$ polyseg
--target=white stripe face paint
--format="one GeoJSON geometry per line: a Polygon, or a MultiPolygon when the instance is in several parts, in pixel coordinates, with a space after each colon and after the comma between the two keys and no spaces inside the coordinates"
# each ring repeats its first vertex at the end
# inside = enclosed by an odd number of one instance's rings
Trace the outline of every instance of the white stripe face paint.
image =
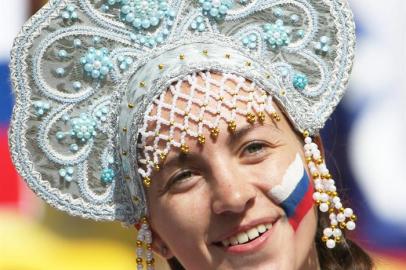
{"type": "Polygon", "coordinates": [[[294,190],[303,176],[304,170],[303,163],[299,153],[297,153],[295,159],[289,166],[286,171],[280,184],[276,185],[268,191],[267,195],[278,204],[286,200],[289,196],[294,190]]]}

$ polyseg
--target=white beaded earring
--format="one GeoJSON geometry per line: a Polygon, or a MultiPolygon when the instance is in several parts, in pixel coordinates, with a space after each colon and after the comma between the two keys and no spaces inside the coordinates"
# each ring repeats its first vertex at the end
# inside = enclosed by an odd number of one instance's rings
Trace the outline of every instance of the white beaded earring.
{"type": "Polygon", "coordinates": [[[330,225],[324,229],[322,239],[328,248],[334,248],[341,240],[343,229],[354,230],[356,226],[355,222],[357,218],[353,213],[352,208],[343,208],[343,206],[336,190],[335,182],[332,177],[322,157],[317,144],[313,142],[307,131],[303,133],[305,142],[304,146],[305,156],[308,167],[313,179],[315,191],[313,194],[313,198],[321,212],[329,213],[330,225]]]}
{"type": "Polygon", "coordinates": [[[146,217],[145,217],[141,219],[141,226],[139,229],[137,237],[137,241],[136,245],[137,245],[136,251],[137,257],[136,261],[137,263],[137,270],[143,270],[144,268],[144,264],[146,265],[146,269],[149,270],[154,270],[154,260],[152,248],[152,233],[149,227],[149,225],[146,217]]]}

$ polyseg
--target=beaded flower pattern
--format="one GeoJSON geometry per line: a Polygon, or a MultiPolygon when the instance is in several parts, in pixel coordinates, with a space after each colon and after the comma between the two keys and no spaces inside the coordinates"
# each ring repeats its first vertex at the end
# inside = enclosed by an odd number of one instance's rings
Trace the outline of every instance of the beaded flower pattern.
{"type": "Polygon", "coordinates": [[[11,153],[17,169],[33,190],[49,203],[72,214],[99,220],[120,220],[132,224],[147,212],[142,180],[138,173],[136,141],[148,105],[175,81],[194,72],[213,70],[245,77],[267,91],[280,103],[298,130],[309,130],[312,134],[322,127],[343,94],[352,64],[354,41],[354,27],[351,13],[345,0],[195,0],[51,0],[24,27],[16,39],[11,62],[13,87],[16,95],[16,104],[10,130],[11,153]]]}

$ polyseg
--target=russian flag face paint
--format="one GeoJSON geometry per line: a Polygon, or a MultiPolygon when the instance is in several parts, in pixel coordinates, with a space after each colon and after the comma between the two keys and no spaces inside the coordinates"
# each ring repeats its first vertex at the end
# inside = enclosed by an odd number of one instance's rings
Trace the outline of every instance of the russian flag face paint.
{"type": "Polygon", "coordinates": [[[296,154],[295,160],[288,167],[283,177],[282,182],[268,191],[268,196],[283,208],[294,230],[296,229],[307,212],[312,208],[313,204],[312,193],[313,195],[313,188],[311,184],[307,173],[303,165],[303,162],[299,154],[296,154]]]}

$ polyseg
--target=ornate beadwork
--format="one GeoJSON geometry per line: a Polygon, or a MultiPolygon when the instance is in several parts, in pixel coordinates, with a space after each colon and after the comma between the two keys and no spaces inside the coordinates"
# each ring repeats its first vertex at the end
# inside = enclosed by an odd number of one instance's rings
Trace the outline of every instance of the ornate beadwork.
{"type": "Polygon", "coordinates": [[[290,30],[285,27],[283,22],[281,19],[277,19],[275,23],[271,23],[263,25],[264,31],[264,38],[269,46],[271,47],[269,48],[276,49],[285,46],[289,45],[290,41],[290,30]]]}
{"type": "Polygon", "coordinates": [[[306,75],[300,73],[296,73],[293,78],[293,85],[296,89],[301,90],[305,89],[308,83],[308,80],[306,75]]]}
{"type": "Polygon", "coordinates": [[[227,14],[229,9],[231,9],[234,5],[234,1],[232,0],[199,0],[200,5],[201,3],[202,11],[203,15],[208,16],[210,17],[218,20],[224,18],[227,14]]]}
{"type": "MultiPolygon", "coordinates": [[[[185,78],[188,74],[205,70],[213,70],[245,77],[276,97],[298,131],[308,129],[312,135],[321,128],[344,93],[353,58],[354,30],[352,15],[345,0],[318,1],[296,0],[233,1],[205,0],[193,2],[180,0],[151,1],[119,0],[53,0],[27,23],[17,38],[12,53],[11,74],[16,96],[16,104],[10,129],[11,152],[18,171],[38,194],[58,208],[73,214],[95,219],[121,220],[131,224],[147,213],[143,188],[143,178],[135,165],[137,134],[143,125],[142,120],[148,105],[176,80],[185,78]],[[115,173],[111,184],[102,184],[102,172],[110,168],[115,173]],[[91,124],[77,123],[77,129],[72,124],[74,119],[80,118],[82,114],[86,114],[91,124]],[[308,78],[295,86],[295,74],[299,71],[308,78]],[[257,42],[248,42],[246,47],[242,40],[251,34],[257,34],[257,42]],[[107,163],[106,155],[119,159],[118,163],[107,163]],[[46,102],[50,106],[36,106],[37,101],[46,102]],[[62,186],[53,178],[71,183],[62,186]],[[333,52],[323,53],[325,44],[333,52]],[[136,206],[129,198],[138,197],[136,206]],[[71,176],[67,171],[68,166],[74,170],[71,176]],[[319,35],[329,37],[326,43],[319,35]],[[65,168],[64,177],[58,173],[65,168]]],[[[219,135],[217,126],[212,126],[207,136],[196,134],[197,142],[202,146],[206,140],[219,135]]],[[[246,120],[259,121],[263,119],[259,114],[246,120]]]]}
{"type": "Polygon", "coordinates": [[[109,52],[107,48],[97,49],[92,47],[88,49],[88,50],[85,56],[80,59],[80,63],[81,63],[86,74],[94,79],[104,79],[107,74],[108,74],[112,67],[112,63],[109,57],[109,52]]]}

